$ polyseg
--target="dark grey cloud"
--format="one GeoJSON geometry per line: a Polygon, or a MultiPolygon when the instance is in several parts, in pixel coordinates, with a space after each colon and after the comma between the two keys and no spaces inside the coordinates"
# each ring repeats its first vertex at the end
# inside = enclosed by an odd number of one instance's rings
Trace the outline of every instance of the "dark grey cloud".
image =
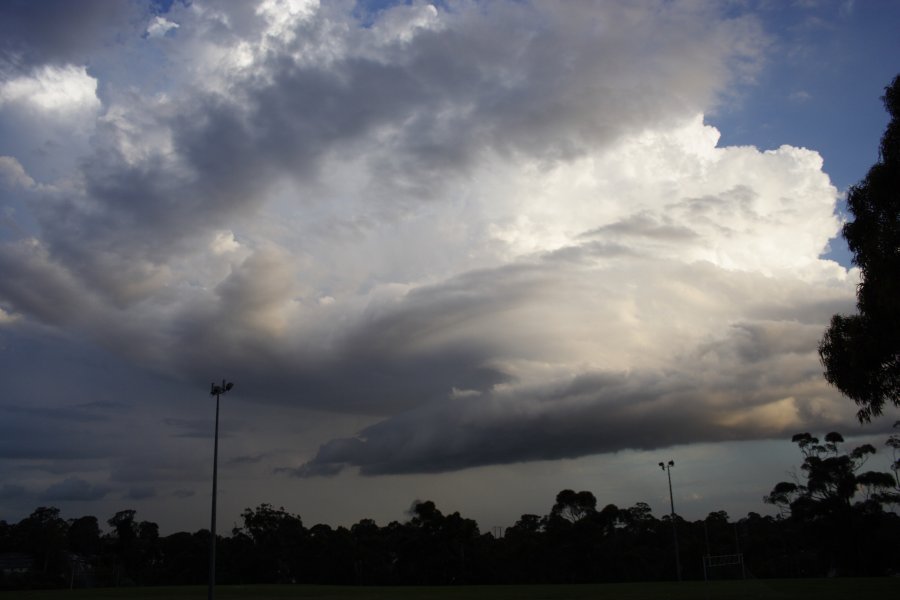
{"type": "Polygon", "coordinates": [[[0,456],[7,458],[27,458],[61,462],[71,466],[87,459],[101,459],[118,455],[150,433],[146,427],[141,427],[140,406],[163,406],[172,384],[126,361],[74,336],[65,336],[24,323],[0,329],[0,373],[4,392],[0,402],[0,456]]]}
{"type": "Polygon", "coordinates": [[[110,482],[128,484],[138,488],[150,483],[193,481],[206,477],[208,470],[205,457],[179,455],[177,448],[159,445],[155,452],[135,452],[118,459],[113,459],[110,471],[110,482]]]}
{"type": "Polygon", "coordinates": [[[93,401],[76,405],[74,408],[85,411],[100,411],[112,413],[118,413],[129,408],[127,404],[123,402],[113,401],[93,401]]]}
{"type": "Polygon", "coordinates": [[[11,460],[6,464],[10,465],[9,478],[23,480],[30,474],[41,474],[64,475],[79,472],[102,471],[106,464],[107,457],[99,457],[84,459],[73,459],[67,460],[39,458],[30,458],[26,461],[11,460]]]}
{"type": "MultiPolygon", "coordinates": [[[[461,386],[467,389],[485,389],[508,378],[503,372],[484,363],[487,358],[486,350],[471,342],[459,342],[451,347],[402,356],[398,347],[386,355],[369,348],[355,348],[349,340],[334,355],[293,362],[282,356],[267,364],[248,363],[238,355],[216,362],[201,357],[190,368],[200,373],[209,372],[213,369],[234,374],[245,393],[267,402],[296,405],[323,410],[361,414],[381,415],[412,406],[444,393],[452,387],[461,386]]],[[[353,340],[375,342],[375,332],[363,329],[353,332],[353,340]]],[[[414,345],[414,338],[405,338],[404,342],[410,346],[414,345]]]]}
{"type": "Polygon", "coordinates": [[[86,410],[81,406],[68,406],[51,408],[47,407],[17,406],[1,406],[0,410],[9,414],[12,419],[16,415],[24,415],[41,419],[57,419],[72,422],[86,422],[108,420],[107,416],[94,413],[86,410]]]}
{"type": "MultiPolygon", "coordinates": [[[[458,397],[435,394],[426,401],[360,431],[356,437],[334,439],[323,444],[313,459],[296,469],[280,469],[300,476],[335,475],[346,467],[359,467],[362,475],[439,472],[486,465],[571,458],[630,449],[647,450],[689,443],[789,437],[796,427],[831,429],[846,421],[848,414],[822,401],[833,394],[823,380],[814,349],[821,334],[821,325],[801,322],[796,316],[817,308],[824,300],[797,301],[798,292],[791,292],[794,315],[771,321],[764,310],[755,315],[751,305],[744,318],[710,341],[678,351],[659,369],[640,368],[634,363],[627,372],[581,369],[581,375],[557,377],[555,383],[521,384],[509,371],[504,385],[469,389],[457,384],[458,397]]],[[[456,312],[422,303],[420,309],[435,308],[435,323],[445,316],[461,327],[467,317],[481,324],[520,308],[523,298],[505,286],[503,269],[492,274],[477,274],[489,282],[482,295],[474,292],[482,288],[470,280],[463,287],[468,293],[456,312]]],[[[739,295],[757,285],[774,285],[753,275],[720,272],[697,279],[707,294],[739,295]]],[[[516,284],[542,282],[536,289],[547,289],[549,282],[578,280],[570,274],[563,276],[557,264],[546,270],[537,263],[517,270],[516,284]]],[[[674,267],[670,281],[690,281],[690,273],[707,267],[674,267]]],[[[547,347],[517,347],[512,356],[547,356],[547,347]]],[[[422,292],[422,296],[452,297],[453,283],[422,292]]],[[[626,353],[633,340],[608,340],[626,353]]],[[[844,301],[843,297],[831,301],[830,310],[836,310],[844,301]]],[[[661,331],[657,344],[675,341],[661,331]]],[[[395,317],[401,320],[416,311],[404,310],[395,317]]],[[[543,328],[538,325],[531,333],[540,340],[543,328]]],[[[681,312],[698,310],[688,304],[680,307],[681,312]]],[[[510,356],[508,347],[492,357],[510,356]]],[[[566,298],[565,287],[558,294],[566,298]]]]}
{"type": "Polygon", "coordinates": [[[156,497],[157,495],[155,488],[147,486],[139,486],[135,487],[131,487],[122,497],[122,499],[129,500],[144,500],[156,497]]]}
{"type": "Polygon", "coordinates": [[[62,481],[51,485],[43,492],[42,499],[49,502],[84,501],[92,501],[102,499],[111,491],[108,486],[101,484],[94,484],[82,479],[78,477],[69,477],[62,481]]]}
{"type": "MultiPolygon", "coordinates": [[[[767,420],[764,406],[780,403],[777,394],[796,382],[766,381],[767,389],[758,386],[735,390],[732,382],[699,383],[695,373],[661,373],[602,373],[582,375],[556,389],[523,392],[512,399],[494,394],[441,401],[394,417],[362,430],[357,437],[332,440],[322,445],[313,459],[299,468],[283,470],[302,477],[335,475],[347,467],[358,467],[363,475],[442,472],[487,465],[561,459],[628,450],[650,450],[690,443],[789,437],[798,426],[825,429],[843,423],[844,415],[819,414],[815,407],[816,396],[803,397],[782,407],[788,418],[767,420]],[[729,397],[728,406],[716,406],[715,398],[729,397]]],[[[805,383],[816,386],[819,373],[810,373],[805,383]]],[[[756,370],[752,376],[764,379],[764,374],[756,370]]]]}
{"type": "Polygon", "coordinates": [[[20,498],[26,494],[26,489],[22,486],[15,484],[4,483],[0,488],[0,500],[8,500],[20,498]]]}
{"type": "Polygon", "coordinates": [[[236,456],[228,459],[226,463],[230,466],[238,466],[243,465],[258,464],[263,460],[272,455],[268,453],[261,453],[262,454],[236,456]]]}
{"type": "Polygon", "coordinates": [[[0,5],[0,57],[5,71],[9,67],[24,68],[38,64],[83,62],[96,50],[113,41],[126,30],[141,26],[133,21],[144,13],[139,2],[108,2],[104,0],[86,0],[75,2],[64,0],[43,0],[39,2],[31,2],[27,0],[8,0],[0,5]]]}
{"type": "MultiPolygon", "coordinates": [[[[333,350],[318,353],[316,348],[279,348],[242,328],[241,318],[252,317],[256,309],[264,310],[273,296],[268,283],[272,278],[243,266],[219,287],[222,304],[206,315],[191,315],[175,327],[179,337],[172,350],[185,359],[179,362],[201,374],[215,368],[235,375],[239,388],[274,402],[296,404],[333,411],[383,415],[427,401],[454,387],[484,390],[507,379],[507,375],[487,363],[493,351],[491,345],[462,338],[428,347],[427,340],[452,333],[461,325],[504,309],[541,284],[523,267],[469,273],[443,283],[414,290],[398,303],[380,308],[372,306],[359,325],[335,337],[333,350]],[[235,309],[235,304],[251,308],[247,311],[235,309]]],[[[284,285],[275,268],[274,286],[284,285]]],[[[209,428],[197,423],[198,436],[209,428]]]]}
{"type": "Polygon", "coordinates": [[[44,323],[59,326],[67,325],[86,312],[90,312],[89,303],[84,296],[90,296],[72,279],[71,275],[51,260],[46,251],[39,243],[33,240],[0,244],[0,270],[5,274],[0,289],[5,306],[19,312],[30,315],[44,323]]]}
{"type": "MultiPolygon", "coordinates": [[[[162,422],[167,426],[178,430],[178,433],[171,434],[177,437],[212,439],[214,434],[213,425],[207,420],[192,419],[166,418],[162,422]]],[[[220,433],[221,438],[227,434],[220,433]]]]}
{"type": "Polygon", "coordinates": [[[7,459],[25,458],[33,459],[79,460],[106,457],[122,442],[122,435],[114,431],[109,431],[103,422],[91,422],[92,426],[79,426],[71,422],[56,419],[48,420],[41,415],[18,413],[4,419],[0,425],[0,458],[7,459]]]}

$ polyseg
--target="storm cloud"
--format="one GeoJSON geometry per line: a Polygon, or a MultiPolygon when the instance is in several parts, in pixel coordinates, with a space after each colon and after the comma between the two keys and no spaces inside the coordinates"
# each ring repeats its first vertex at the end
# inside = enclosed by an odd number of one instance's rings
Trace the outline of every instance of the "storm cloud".
{"type": "MultiPolygon", "coordinates": [[[[287,431],[268,441],[250,418],[222,432],[237,448],[228,465],[248,471],[331,477],[351,468],[364,475],[429,473],[698,443],[787,437],[797,428],[837,427],[854,413],[822,380],[815,346],[831,313],[852,309],[857,273],[821,257],[842,225],[834,210],[840,197],[816,151],[787,145],[768,150],[719,144],[720,134],[704,117],[729,101],[734,86],[751,84],[770,55],[772,39],[754,11],[701,2],[495,2],[405,3],[376,10],[363,3],[274,0],[252,3],[175,2],[164,14],[135,2],[108,12],[90,3],[46,3],[52,21],[19,2],[5,7],[0,120],[0,341],[30,340],[16,359],[24,366],[42,344],[88,348],[171,386],[230,374],[238,401],[281,414],[287,431]]],[[[86,500],[117,492],[127,499],[188,499],[205,472],[195,456],[178,458],[212,435],[207,416],[191,404],[127,389],[62,401],[52,381],[35,383],[43,401],[27,390],[33,365],[11,387],[0,449],[5,459],[105,459],[105,483],[92,483],[96,465],[42,488],[46,498],[86,500]],[[98,437],[109,420],[139,431],[127,454],[128,427],[98,437]]]]}

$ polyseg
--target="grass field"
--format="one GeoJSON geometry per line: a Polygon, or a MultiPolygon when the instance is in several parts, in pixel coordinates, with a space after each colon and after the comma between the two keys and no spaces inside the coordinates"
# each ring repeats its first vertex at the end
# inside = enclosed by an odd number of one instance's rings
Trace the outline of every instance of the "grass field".
{"type": "MultiPolygon", "coordinates": [[[[582,585],[412,587],[367,587],[288,585],[256,586],[217,586],[216,597],[220,600],[287,600],[600,600],[649,600],[730,599],[841,600],[856,598],[900,598],[900,578],[850,578],[844,579],[745,580],[740,581],[616,584],[582,585]]],[[[85,600],[89,599],[108,600],[201,600],[206,597],[207,588],[203,586],[188,587],[122,588],[82,590],[30,591],[0,592],[0,600],[85,600]]]]}

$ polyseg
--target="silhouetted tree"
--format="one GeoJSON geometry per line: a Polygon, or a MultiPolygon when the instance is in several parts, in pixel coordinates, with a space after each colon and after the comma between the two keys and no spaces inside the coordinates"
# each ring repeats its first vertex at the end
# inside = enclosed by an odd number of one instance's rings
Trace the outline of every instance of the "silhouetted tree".
{"type": "Polygon", "coordinates": [[[363,519],[349,529],[353,544],[352,556],[353,562],[353,582],[360,584],[384,584],[389,583],[393,565],[391,561],[390,550],[382,531],[372,519],[363,519]]]}
{"type": "MultiPolygon", "coordinates": [[[[476,523],[456,512],[444,515],[432,501],[415,502],[409,511],[409,520],[380,527],[367,518],[348,528],[318,524],[306,530],[299,516],[267,504],[242,511],[243,524],[219,541],[221,583],[246,584],[285,582],[331,584],[419,585],[641,581],[670,579],[675,568],[669,516],[656,520],[647,504],[640,502],[624,510],[610,503],[598,511],[593,493],[562,490],[547,515],[525,514],[501,536],[480,533],[476,523]]],[[[803,456],[802,479],[777,485],[768,500],[785,503],[785,516],[776,518],[753,513],[733,524],[725,511],[713,511],[702,521],[688,522],[677,516],[684,578],[702,579],[702,554],[742,552],[749,570],[757,577],[810,577],[833,573],[879,575],[893,572],[900,563],[900,516],[883,510],[885,486],[893,486],[890,473],[862,472],[862,465],[875,449],[865,445],[847,453],[840,434],[830,432],[822,442],[807,433],[794,436],[803,456]]],[[[19,577],[0,576],[0,588],[53,587],[95,585],[196,585],[205,583],[208,573],[208,531],[180,532],[160,538],[156,523],[135,520],[134,510],[121,511],[108,521],[113,531],[100,538],[96,518],[88,516],[64,522],[55,508],[42,507],[14,526],[0,521],[0,551],[34,556],[33,572],[19,577]],[[72,561],[67,562],[65,548],[90,558],[77,573],[72,561]],[[90,554],[100,541],[97,559],[90,554]]]]}
{"type": "Polygon", "coordinates": [[[780,482],[764,500],[768,503],[790,508],[793,513],[800,509],[808,512],[810,517],[814,518],[849,507],[854,496],[861,490],[868,490],[870,497],[874,491],[893,485],[893,478],[890,474],[874,472],[856,474],[876,450],[871,444],[864,444],[847,453],[841,451],[839,445],[845,440],[837,431],[826,434],[824,444],[808,433],[795,434],[791,440],[799,446],[804,458],[801,468],[805,474],[806,482],[780,482]]]}
{"type": "Polygon", "coordinates": [[[15,536],[20,547],[34,556],[36,565],[47,582],[62,575],[62,556],[67,546],[67,537],[68,524],[61,518],[59,509],[55,507],[38,507],[26,518],[19,522],[16,527],[15,536]]]}
{"type": "MultiPolygon", "coordinates": [[[[208,577],[209,545],[209,530],[201,530],[194,533],[180,532],[169,535],[160,540],[162,559],[160,569],[162,573],[158,579],[170,585],[193,585],[206,584],[208,577]]],[[[246,561],[252,561],[254,556],[250,553],[246,553],[242,558],[246,561]]]]}
{"type": "Polygon", "coordinates": [[[242,531],[252,542],[254,553],[253,575],[256,581],[271,583],[287,583],[301,580],[305,565],[304,548],[308,535],[300,517],[285,511],[284,507],[275,509],[270,505],[265,503],[258,506],[255,510],[248,508],[243,511],[242,516],[244,524],[242,531]]]}
{"type": "Polygon", "coordinates": [[[13,550],[16,546],[13,536],[14,527],[7,522],[6,520],[0,519],[0,552],[8,552],[13,550]]]}
{"type": "Polygon", "coordinates": [[[808,433],[795,434],[792,439],[799,447],[804,458],[801,467],[805,481],[779,482],[764,501],[779,506],[792,520],[791,542],[800,554],[816,555],[814,566],[810,562],[811,558],[803,559],[798,567],[801,571],[856,572],[871,571],[876,562],[862,543],[868,530],[882,527],[886,520],[877,492],[894,484],[890,474],[871,471],[861,472],[862,467],[875,450],[871,444],[864,444],[848,452],[842,450],[843,437],[835,431],[825,435],[824,443],[808,433]],[[863,498],[854,502],[861,493],[863,498]]]}
{"type": "Polygon", "coordinates": [[[551,518],[558,517],[574,523],[595,512],[597,501],[594,495],[588,491],[575,492],[569,489],[566,489],[559,492],[556,497],[556,501],[551,510],[551,518]]]}
{"type": "Polygon", "coordinates": [[[160,543],[159,528],[156,523],[148,521],[142,521],[137,524],[136,560],[134,576],[139,583],[144,584],[157,583],[157,578],[156,574],[162,559],[160,543]]]}
{"type": "Polygon", "coordinates": [[[349,530],[343,527],[333,528],[324,524],[317,524],[309,529],[304,555],[307,569],[303,580],[313,583],[324,584],[337,584],[352,581],[353,575],[353,540],[349,530]]]}
{"type": "Polygon", "coordinates": [[[548,564],[556,582],[574,583],[593,580],[600,566],[598,562],[598,549],[603,531],[596,509],[596,498],[590,491],[575,492],[569,488],[558,493],[545,524],[546,535],[545,539],[550,547],[547,558],[548,564]]]}
{"type": "Polygon", "coordinates": [[[854,263],[861,269],[862,279],[857,292],[858,315],[834,315],[830,325],[819,345],[819,354],[826,369],[825,378],[860,407],[857,416],[861,423],[881,414],[885,401],[900,407],[900,278],[900,75],[887,87],[883,101],[891,119],[881,140],[879,161],[871,167],[866,177],[849,190],[847,204],[855,219],[844,226],[843,234],[854,257],[854,263]]]}
{"type": "Polygon", "coordinates": [[[84,516],[79,518],[69,520],[69,524],[67,536],[69,550],[77,554],[87,556],[91,556],[99,554],[101,550],[100,539],[101,534],[97,518],[93,516],[84,516]]]}
{"type": "Polygon", "coordinates": [[[112,548],[112,559],[113,580],[115,585],[126,584],[130,585],[134,583],[134,572],[138,561],[136,544],[138,532],[138,526],[134,519],[136,511],[132,509],[119,511],[106,522],[113,530],[109,540],[112,548]]]}
{"type": "Polygon", "coordinates": [[[504,582],[538,583],[547,581],[547,563],[544,555],[546,547],[545,535],[544,531],[546,520],[535,514],[524,514],[510,527],[506,531],[501,543],[502,553],[501,559],[504,566],[503,572],[504,582]]]}
{"type": "Polygon", "coordinates": [[[474,549],[480,534],[475,521],[461,517],[457,511],[445,517],[432,501],[416,501],[410,510],[411,518],[406,525],[393,527],[393,542],[397,551],[397,573],[403,580],[425,585],[460,583],[466,582],[474,549]]]}
{"type": "MultiPolygon", "coordinates": [[[[890,436],[885,445],[892,449],[892,461],[890,466],[894,480],[892,489],[886,489],[878,493],[877,500],[883,504],[894,506],[900,505],[900,435],[895,433],[890,436]]],[[[893,426],[896,430],[900,425],[900,421],[896,421],[893,426]]]]}

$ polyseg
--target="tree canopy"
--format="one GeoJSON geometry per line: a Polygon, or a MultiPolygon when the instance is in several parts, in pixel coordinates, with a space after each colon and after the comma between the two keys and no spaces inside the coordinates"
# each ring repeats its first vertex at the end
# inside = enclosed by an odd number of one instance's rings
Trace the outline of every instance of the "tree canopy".
{"type": "Polygon", "coordinates": [[[900,407],[900,283],[900,119],[900,74],[886,89],[883,101],[891,119],[881,140],[879,161],[871,167],[865,178],[849,190],[847,199],[848,209],[855,219],[844,225],[843,234],[854,257],[854,263],[860,268],[862,279],[857,291],[858,315],[834,315],[819,345],[819,353],[826,370],[825,378],[859,406],[857,416],[861,423],[881,414],[886,401],[900,407]]]}
{"type": "MultiPolygon", "coordinates": [[[[792,539],[796,552],[814,557],[811,564],[817,564],[831,573],[876,571],[891,563],[880,553],[863,553],[861,548],[885,543],[888,524],[897,517],[884,509],[896,504],[898,488],[891,473],[861,470],[876,450],[871,444],[863,444],[849,451],[842,448],[843,438],[838,432],[829,432],[822,441],[808,433],[797,433],[792,439],[802,452],[801,476],[796,476],[794,481],[780,481],[764,499],[766,503],[779,507],[785,534],[792,539]]],[[[892,437],[885,445],[892,446],[892,437]]]]}
{"type": "MultiPolygon", "coordinates": [[[[455,512],[443,513],[432,500],[414,501],[403,522],[393,521],[381,527],[373,519],[363,519],[351,526],[305,525],[300,516],[265,503],[243,511],[230,536],[219,536],[218,582],[225,585],[304,583],[374,585],[533,584],[671,580],[676,566],[671,526],[677,528],[684,579],[740,577],[743,573],[735,566],[704,573],[702,556],[742,553],[747,571],[757,577],[805,577],[826,575],[883,575],[895,573],[900,560],[900,516],[883,508],[896,503],[898,490],[891,473],[863,472],[863,465],[876,449],[868,444],[846,451],[841,435],[830,432],[822,441],[805,432],[794,437],[803,455],[802,473],[794,483],[780,482],[766,500],[783,508],[781,518],[752,513],[734,522],[724,510],[712,511],[704,520],[688,521],[679,516],[656,518],[648,504],[640,502],[626,509],[608,503],[599,510],[594,492],[562,489],[546,515],[524,514],[511,527],[482,534],[476,522],[455,512]]],[[[105,521],[89,515],[65,521],[56,507],[40,507],[16,524],[0,520],[0,557],[16,568],[0,568],[0,592],[13,589],[150,585],[201,585],[208,578],[209,530],[160,536],[156,523],[137,520],[134,509],[121,510],[105,521]]],[[[895,451],[900,444],[895,434],[885,444],[895,451]]]]}

